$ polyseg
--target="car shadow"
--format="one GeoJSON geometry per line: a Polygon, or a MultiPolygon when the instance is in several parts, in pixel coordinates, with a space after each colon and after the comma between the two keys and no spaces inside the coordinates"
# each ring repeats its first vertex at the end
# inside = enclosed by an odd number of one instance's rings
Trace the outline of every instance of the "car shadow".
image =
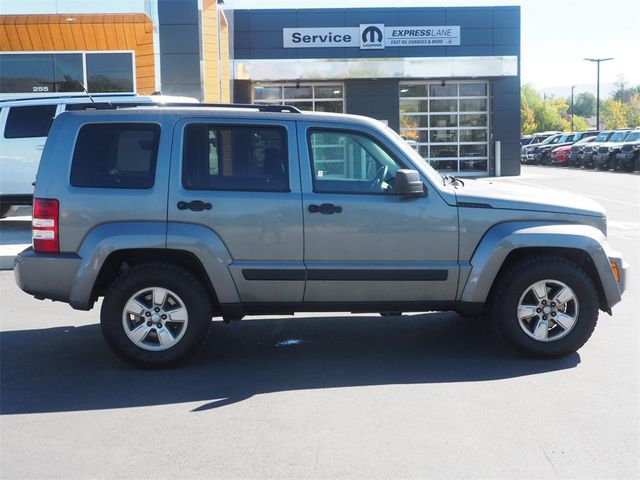
{"type": "Polygon", "coordinates": [[[0,332],[0,414],[16,414],[122,408],[183,403],[192,403],[186,408],[195,412],[206,411],[245,400],[260,394],[296,390],[396,384],[418,384],[491,381],[572,368],[581,362],[578,353],[559,360],[535,360],[519,358],[502,348],[489,327],[481,322],[476,323],[448,312],[408,315],[397,317],[357,316],[242,320],[227,326],[215,321],[205,348],[191,363],[175,369],[152,371],[135,369],[120,361],[108,348],[102,339],[99,325],[0,332]]]}

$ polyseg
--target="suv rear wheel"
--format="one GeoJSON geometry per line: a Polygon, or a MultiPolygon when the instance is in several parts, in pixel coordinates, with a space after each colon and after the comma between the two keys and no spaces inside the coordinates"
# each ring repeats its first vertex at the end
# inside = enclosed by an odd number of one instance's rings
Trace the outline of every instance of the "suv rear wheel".
{"type": "Polygon", "coordinates": [[[175,265],[164,263],[145,263],[132,268],[116,279],[105,296],[101,312],[101,325],[103,334],[110,347],[123,359],[130,364],[145,368],[160,368],[174,366],[187,359],[198,351],[204,343],[207,337],[212,317],[212,311],[208,295],[199,281],[187,271],[175,265]]]}
{"type": "Polygon", "coordinates": [[[538,358],[558,358],[575,352],[584,345],[591,335],[596,325],[599,311],[597,291],[592,281],[585,271],[574,263],[564,258],[549,256],[537,256],[520,260],[513,264],[501,276],[493,292],[492,307],[492,314],[498,333],[510,347],[521,353],[538,358]]]}

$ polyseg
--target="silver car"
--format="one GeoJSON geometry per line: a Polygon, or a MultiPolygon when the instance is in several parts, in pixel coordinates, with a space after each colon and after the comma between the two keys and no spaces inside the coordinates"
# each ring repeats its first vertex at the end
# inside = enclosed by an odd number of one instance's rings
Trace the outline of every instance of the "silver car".
{"type": "Polygon", "coordinates": [[[600,310],[610,313],[625,289],[626,263],[607,245],[605,210],[591,199],[525,187],[510,187],[439,175],[399,136],[376,120],[356,116],[300,112],[288,106],[230,106],[226,108],[198,107],[146,107],[67,112],[58,116],[47,139],[36,181],[33,220],[33,247],[19,254],[14,272],[19,287],[32,296],[66,302],[76,309],[89,310],[102,296],[101,327],[107,342],[125,361],[141,367],[166,367],[186,360],[204,344],[213,316],[228,322],[247,315],[315,311],[392,312],[451,310],[492,323],[506,343],[522,354],[546,358],[563,356],[579,350],[593,332],[600,310]]]}

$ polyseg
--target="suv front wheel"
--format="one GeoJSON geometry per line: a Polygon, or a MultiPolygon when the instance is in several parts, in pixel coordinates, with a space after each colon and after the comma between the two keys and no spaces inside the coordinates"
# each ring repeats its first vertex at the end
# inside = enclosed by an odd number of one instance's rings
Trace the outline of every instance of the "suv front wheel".
{"type": "Polygon", "coordinates": [[[189,358],[201,348],[207,337],[212,317],[212,311],[208,295],[199,281],[187,271],[175,265],[163,263],[146,263],[134,267],[119,276],[106,293],[101,311],[101,328],[107,342],[117,355],[132,365],[145,368],[160,368],[173,366],[189,358]]]}
{"type": "Polygon", "coordinates": [[[496,287],[493,291],[492,306],[492,315],[499,335],[515,350],[526,355],[541,358],[558,358],[575,352],[584,345],[591,335],[596,325],[599,311],[598,302],[598,293],[591,279],[583,269],[574,263],[564,258],[551,256],[538,256],[522,259],[513,264],[501,276],[496,287]]]}

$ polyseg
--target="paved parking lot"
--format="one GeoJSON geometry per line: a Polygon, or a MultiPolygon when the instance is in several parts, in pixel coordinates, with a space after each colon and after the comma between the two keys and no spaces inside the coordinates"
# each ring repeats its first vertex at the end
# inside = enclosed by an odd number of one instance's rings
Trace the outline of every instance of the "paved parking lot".
{"type": "MultiPolygon", "coordinates": [[[[228,326],[216,321],[205,352],[187,367],[166,371],[139,371],[122,364],[107,348],[98,330],[98,310],[78,313],[65,305],[35,300],[16,289],[11,271],[0,271],[0,410],[0,475],[1,479],[168,478],[593,478],[637,479],[640,475],[640,331],[637,324],[640,307],[640,175],[525,166],[523,177],[490,181],[547,186],[551,196],[557,188],[585,194],[601,202],[608,210],[610,242],[632,265],[628,292],[611,317],[603,313],[593,337],[579,353],[558,361],[535,361],[515,358],[501,348],[486,325],[468,322],[451,313],[426,313],[384,318],[364,315],[299,315],[278,319],[270,317],[249,318],[228,326]]],[[[0,221],[2,244],[29,239],[29,219],[0,221]]]]}

